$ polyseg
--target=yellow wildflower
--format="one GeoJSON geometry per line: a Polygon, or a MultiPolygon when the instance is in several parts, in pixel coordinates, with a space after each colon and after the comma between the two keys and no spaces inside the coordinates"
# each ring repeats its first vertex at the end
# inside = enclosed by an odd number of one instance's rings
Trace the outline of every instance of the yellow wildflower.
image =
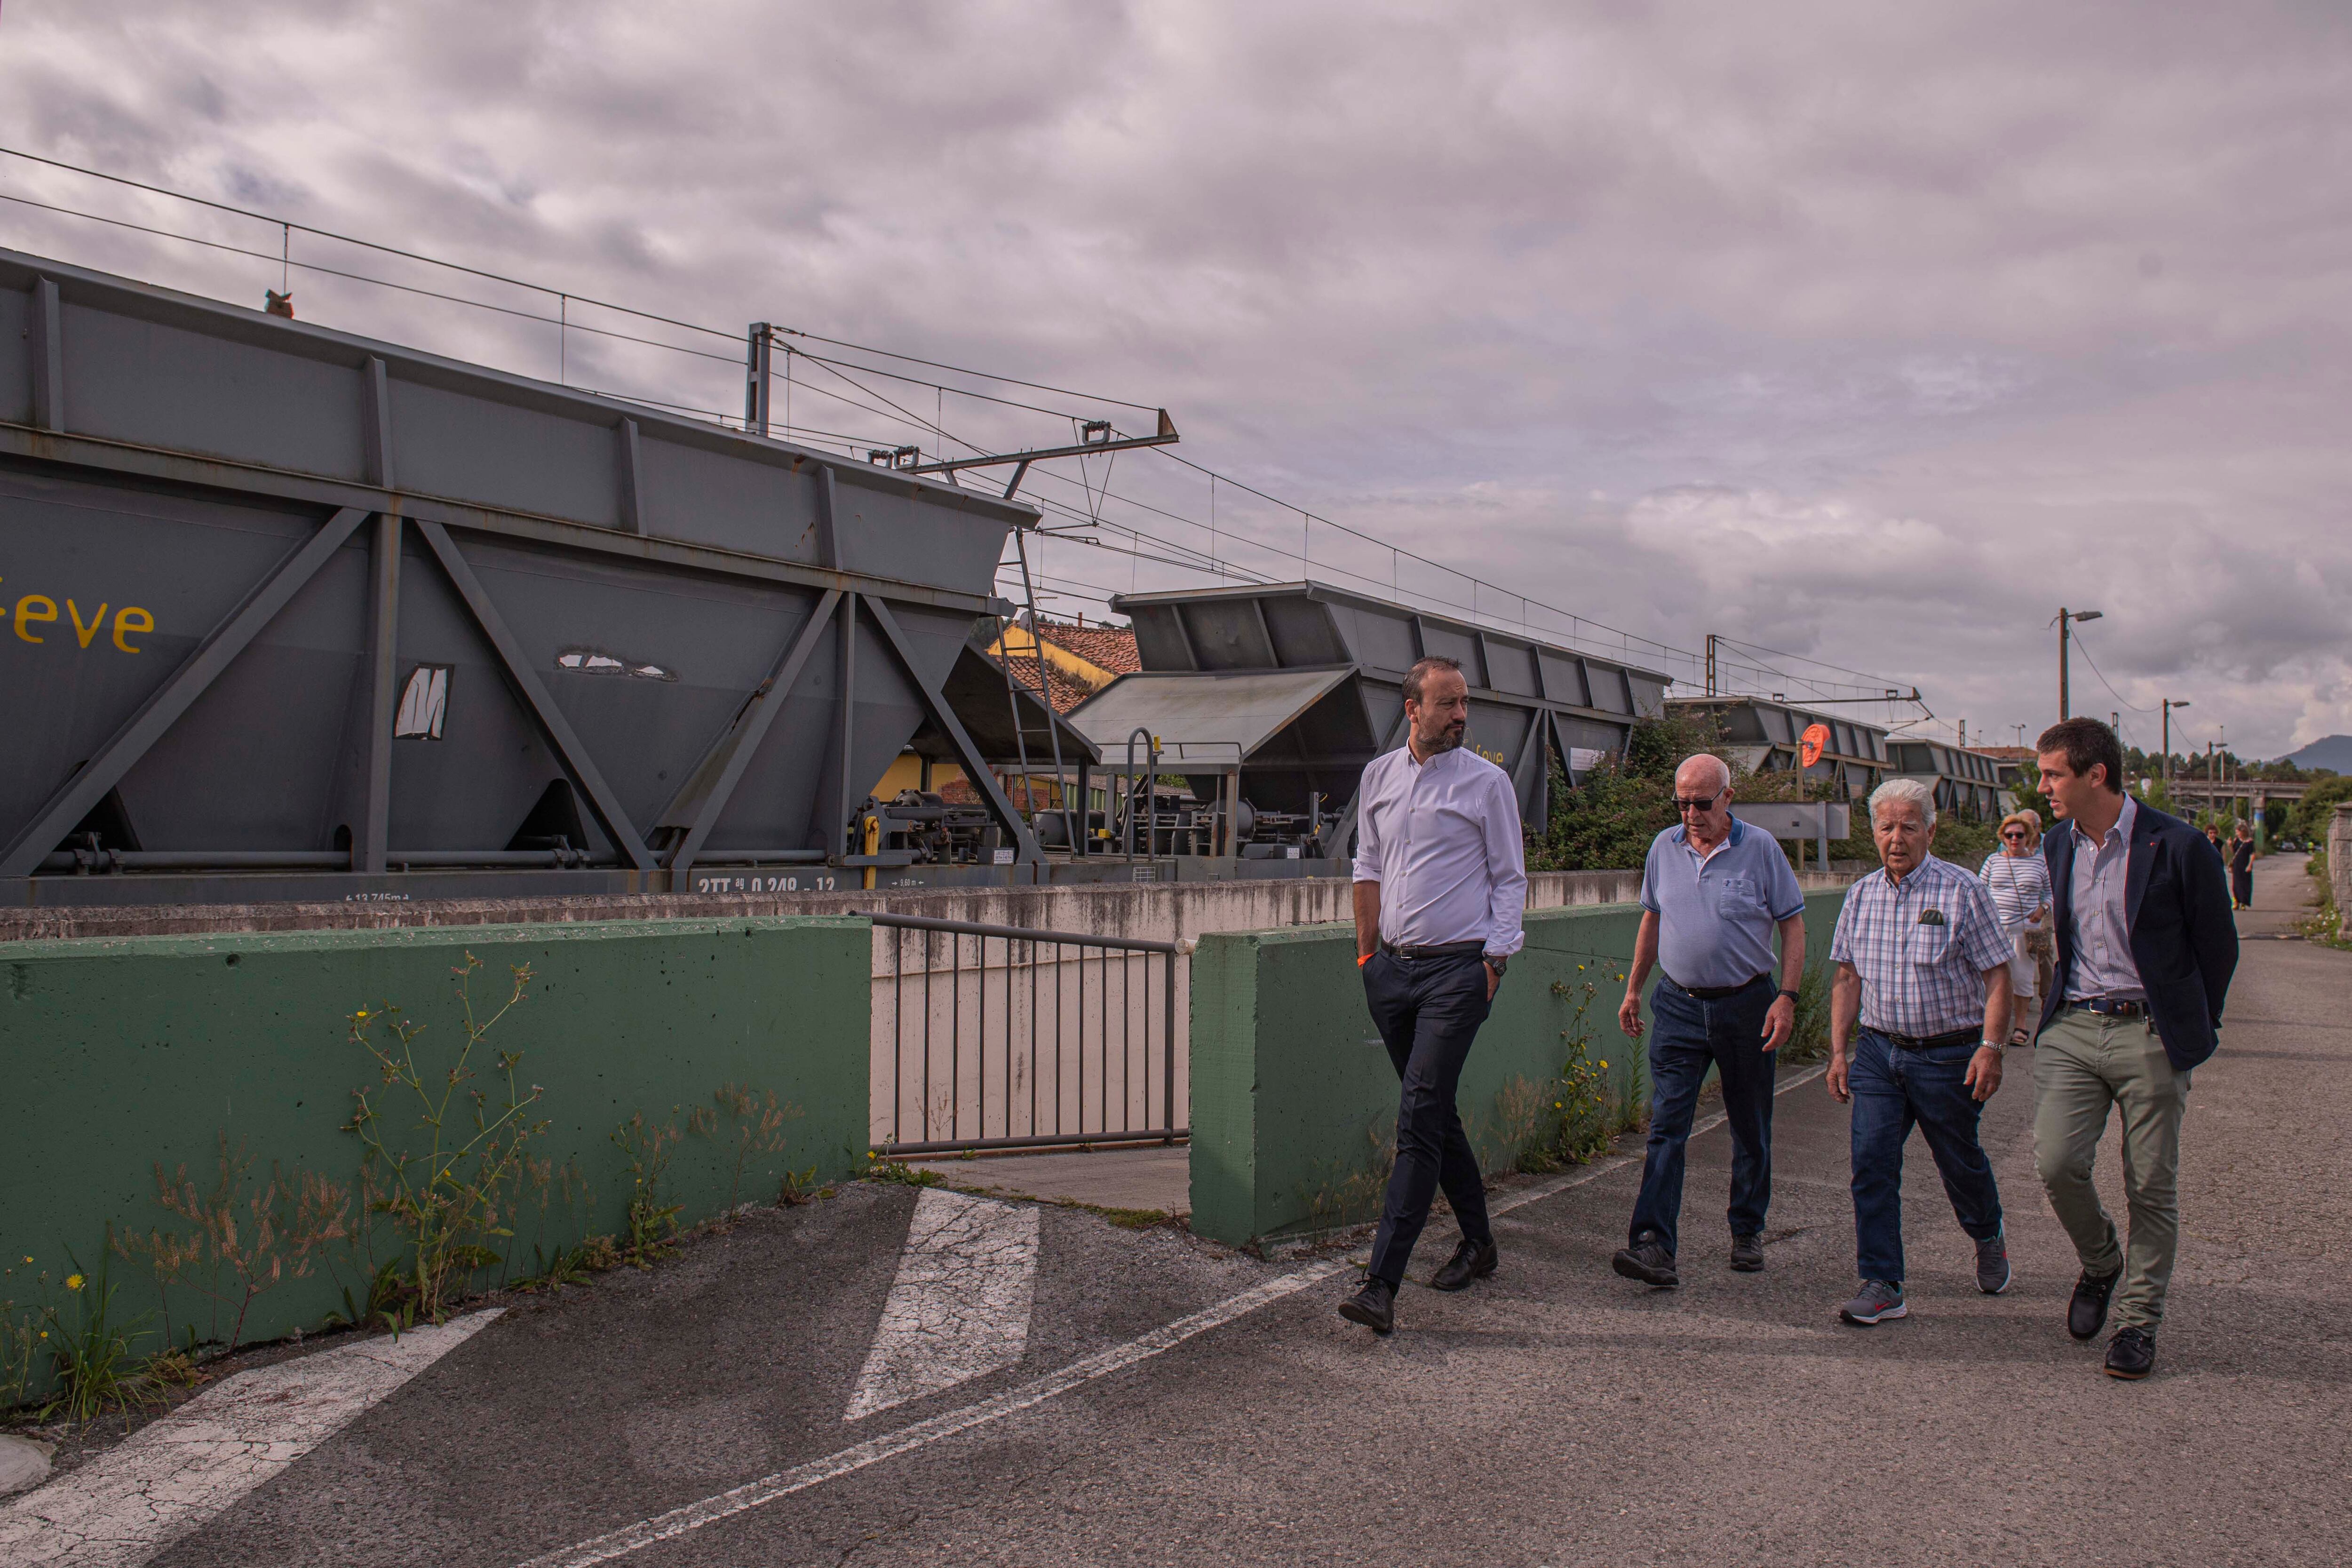
{"type": "Polygon", "coordinates": [[[66,1281],[67,1288],[70,1290],[78,1291],[83,1288],[84,1279],[82,1275],[76,1273],[69,1276],[66,1281]]]}

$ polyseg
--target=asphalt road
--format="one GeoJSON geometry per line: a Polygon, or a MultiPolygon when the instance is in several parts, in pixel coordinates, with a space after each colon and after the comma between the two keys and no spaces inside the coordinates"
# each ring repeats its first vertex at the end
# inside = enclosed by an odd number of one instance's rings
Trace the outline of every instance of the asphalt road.
{"type": "MultiPolygon", "coordinates": [[[[1998,1300],[1974,1290],[1969,1252],[1916,1138],[1906,1199],[1913,1316],[1871,1331],[1840,1325],[1834,1309],[1854,1285],[1844,1113],[1814,1080],[1781,1098],[1768,1271],[1730,1274],[1721,1218],[1728,1143],[1718,1129],[1694,1142],[1680,1291],[1651,1293],[1611,1274],[1637,1173],[1624,1165],[1503,1216],[1499,1275],[1458,1298],[1408,1286],[1396,1336],[1381,1342],[1334,1315],[1349,1277],[1334,1273],[1155,1353],[978,1425],[729,1513],[616,1559],[654,1568],[748,1563],[1767,1563],[2337,1564],[2352,1560],[2352,1361],[2336,1292],[2352,1225],[2352,955],[2272,939],[2284,915],[2252,913],[2221,1056],[2197,1074],[2183,1162],[2184,1245],[2154,1379],[2118,1384],[2062,1324],[2076,1264],[2033,1178],[2025,1060],[1988,1110],[1987,1136],[2008,1208],[2017,1288],[1998,1300]]],[[[745,1226],[665,1268],[513,1310],[156,1562],[171,1564],[514,1564],[609,1532],[961,1409],[1297,1269],[1229,1256],[1170,1231],[1128,1232],[1071,1209],[1044,1211],[1027,1351],[1018,1365],[853,1424],[842,1415],[890,1289],[914,1195],[861,1184],[836,1200],[745,1226]]],[[[2302,891],[2299,861],[2264,861],[2257,889],[2273,910],[2302,891]]],[[[2112,1140],[2101,1171],[2117,1210],[2112,1140]]]]}

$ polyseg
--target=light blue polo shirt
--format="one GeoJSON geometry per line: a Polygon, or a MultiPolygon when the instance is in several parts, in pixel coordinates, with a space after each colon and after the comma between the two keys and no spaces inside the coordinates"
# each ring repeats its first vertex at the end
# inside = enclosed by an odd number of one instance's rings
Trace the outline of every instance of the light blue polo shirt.
{"type": "Polygon", "coordinates": [[[1774,968],[1773,935],[1778,922],[1801,911],[1804,899],[1788,858],[1770,836],[1734,818],[1727,841],[1702,864],[1681,825],[1660,832],[1647,851],[1641,900],[1644,909],[1659,915],[1659,961],[1665,973],[1681,985],[1711,988],[1740,984],[1774,968]]]}

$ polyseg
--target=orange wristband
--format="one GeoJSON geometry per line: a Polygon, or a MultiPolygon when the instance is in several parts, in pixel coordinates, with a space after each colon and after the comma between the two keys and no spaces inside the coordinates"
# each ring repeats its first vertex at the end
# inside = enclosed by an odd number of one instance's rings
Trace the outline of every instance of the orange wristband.
{"type": "Polygon", "coordinates": [[[1365,953],[1360,955],[1357,962],[1360,969],[1368,963],[1369,960],[1372,953],[1365,953]]]}

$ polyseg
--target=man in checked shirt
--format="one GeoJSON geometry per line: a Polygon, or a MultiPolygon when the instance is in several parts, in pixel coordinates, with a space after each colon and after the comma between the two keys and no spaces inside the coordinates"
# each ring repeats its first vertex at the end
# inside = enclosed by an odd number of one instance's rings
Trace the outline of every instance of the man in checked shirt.
{"type": "Polygon", "coordinates": [[[1978,1285],[1986,1294],[2001,1294],[2011,1284],[1999,1191],[1978,1133],[1981,1106],[1999,1088],[2011,1000],[2010,968],[2012,948],[1985,887],[1975,876],[1928,853],[1936,812],[1932,794],[1917,781],[1895,778],[1870,795],[1873,834],[1884,865],[1851,888],[1835,928],[1828,1088],[1836,1100],[1853,1104],[1851,1189],[1855,1209],[1860,1291],[1840,1310],[1845,1322],[1864,1326],[1907,1315],[1901,1226],[1903,1148],[1915,1124],[1922,1129],[1961,1227],[1976,1244],[1978,1285]]]}

